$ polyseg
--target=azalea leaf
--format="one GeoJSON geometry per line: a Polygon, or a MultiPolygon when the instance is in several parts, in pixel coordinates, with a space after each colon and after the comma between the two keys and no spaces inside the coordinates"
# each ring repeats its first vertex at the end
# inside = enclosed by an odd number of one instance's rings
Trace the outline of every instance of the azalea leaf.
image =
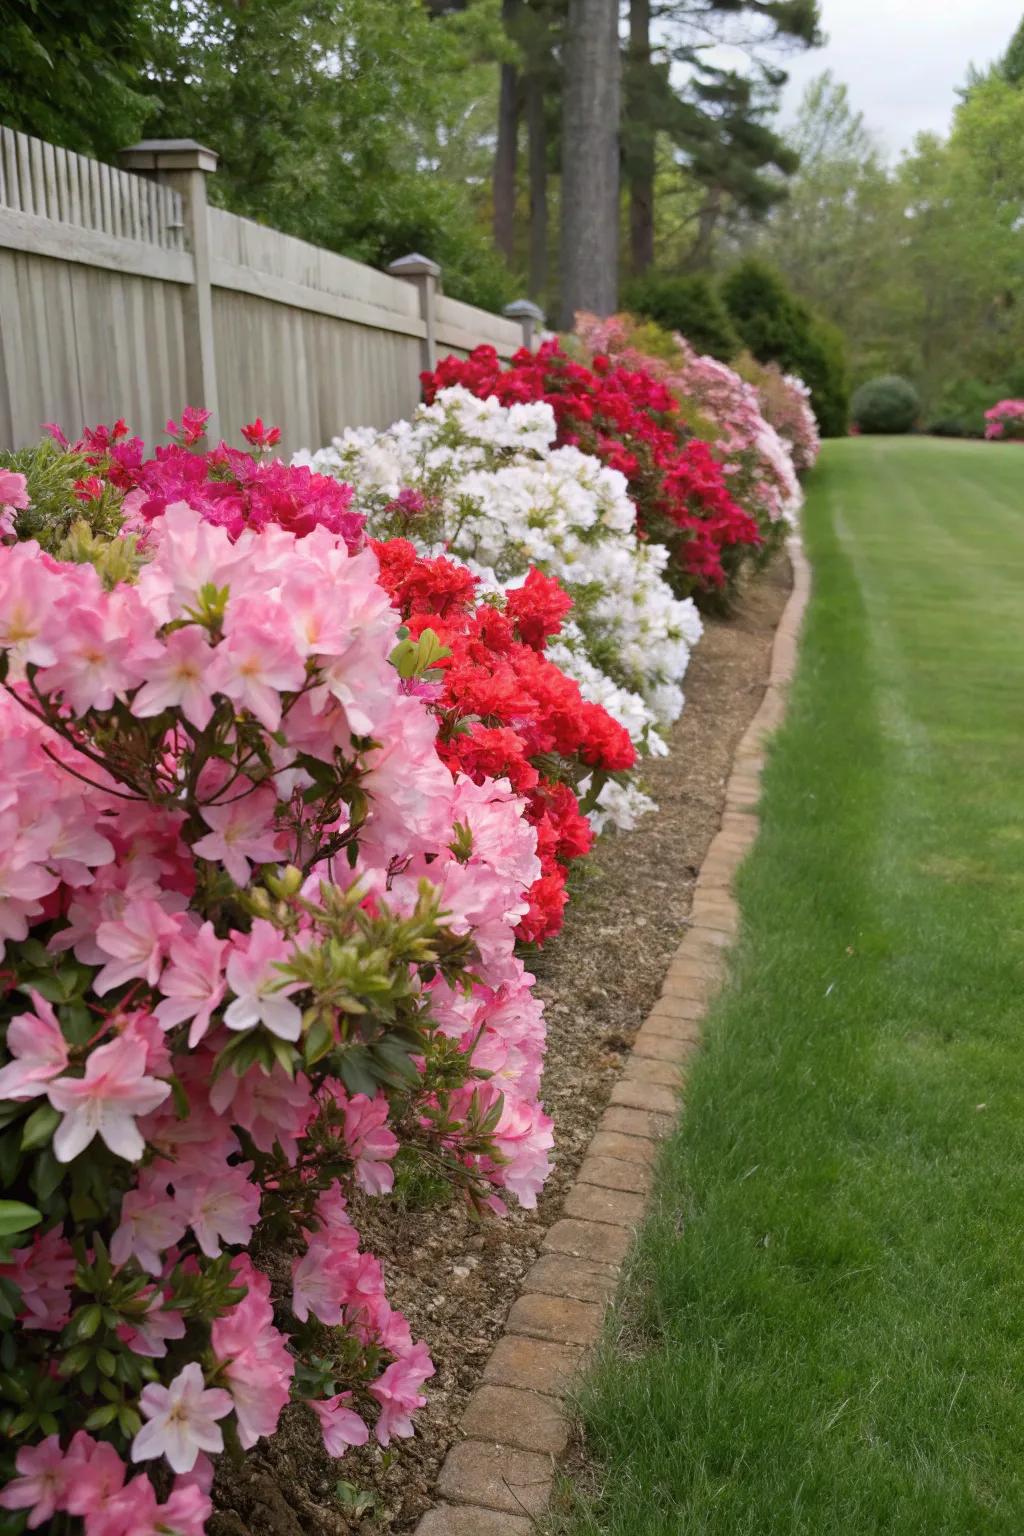
{"type": "Polygon", "coordinates": [[[37,1225],[42,1219],[42,1213],[34,1207],[19,1201],[0,1200],[0,1237],[5,1237],[28,1230],[37,1225]]]}

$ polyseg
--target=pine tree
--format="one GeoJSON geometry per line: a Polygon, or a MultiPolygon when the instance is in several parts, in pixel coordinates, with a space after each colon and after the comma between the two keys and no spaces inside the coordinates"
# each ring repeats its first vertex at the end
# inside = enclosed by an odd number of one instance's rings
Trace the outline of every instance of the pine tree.
{"type": "Polygon", "coordinates": [[[788,39],[810,47],[818,42],[818,0],[655,0],[631,0],[624,137],[624,163],[630,198],[630,265],[634,275],[644,273],[654,258],[656,142],[661,133],[670,139],[687,174],[704,190],[691,266],[706,265],[716,229],[729,209],[761,214],[784,194],[780,177],[795,168],[792,153],[767,124],[786,74],[758,63],[757,50],[762,41],[788,39]],[[749,45],[754,67],[748,75],[710,66],[703,57],[707,43],[729,18],[751,19],[759,34],[749,45]],[[673,67],[687,71],[683,84],[673,83],[673,67]],[[660,41],[656,54],[651,45],[655,22],[660,41]]]}

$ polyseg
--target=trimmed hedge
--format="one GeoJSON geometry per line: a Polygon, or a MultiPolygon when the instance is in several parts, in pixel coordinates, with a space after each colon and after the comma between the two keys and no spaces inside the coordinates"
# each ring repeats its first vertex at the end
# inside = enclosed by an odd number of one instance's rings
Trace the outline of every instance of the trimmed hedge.
{"type": "Polygon", "coordinates": [[[895,435],[909,433],[916,424],[920,411],[920,400],[916,390],[910,382],[897,375],[887,375],[868,381],[855,392],[851,406],[852,419],[862,433],[895,435]]]}
{"type": "Polygon", "coordinates": [[[817,318],[805,304],[789,291],[781,276],[774,269],[751,257],[740,263],[724,280],[720,289],[732,321],[747,348],[760,363],[777,362],[784,370],[800,376],[811,388],[812,404],[823,436],[840,436],[846,432],[849,404],[849,394],[844,340],[837,328],[817,318]]]}

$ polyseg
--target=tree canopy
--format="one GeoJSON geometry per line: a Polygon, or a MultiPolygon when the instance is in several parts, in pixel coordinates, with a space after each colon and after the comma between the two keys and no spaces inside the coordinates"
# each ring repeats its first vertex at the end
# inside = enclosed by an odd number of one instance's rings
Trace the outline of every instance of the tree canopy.
{"type": "Polygon", "coordinates": [[[923,133],[896,163],[888,165],[844,87],[825,74],[807,89],[791,141],[801,160],[786,199],[758,229],[749,226],[743,244],[771,262],[800,297],[831,317],[848,338],[855,383],[886,372],[906,375],[919,389],[927,415],[957,413],[956,397],[981,380],[989,384],[989,403],[1003,391],[1024,342],[1024,156],[1024,85],[1015,72],[1023,35],[1019,29],[1002,61],[986,73],[973,73],[955,108],[948,138],[923,133]]]}

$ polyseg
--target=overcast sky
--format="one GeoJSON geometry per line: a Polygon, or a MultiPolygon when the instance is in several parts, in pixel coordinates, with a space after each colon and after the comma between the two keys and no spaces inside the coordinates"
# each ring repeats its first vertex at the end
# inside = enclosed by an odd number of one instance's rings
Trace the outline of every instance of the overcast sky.
{"type": "Polygon", "coordinates": [[[785,62],[791,76],[784,100],[783,119],[791,116],[807,82],[827,67],[849,87],[853,106],[862,111],[885,149],[895,152],[907,147],[920,130],[946,131],[955,99],[955,87],[964,81],[970,62],[983,67],[1002,54],[1024,12],[1024,0],[822,0],[823,28],[829,39],[824,48],[789,56],[785,62]]]}

